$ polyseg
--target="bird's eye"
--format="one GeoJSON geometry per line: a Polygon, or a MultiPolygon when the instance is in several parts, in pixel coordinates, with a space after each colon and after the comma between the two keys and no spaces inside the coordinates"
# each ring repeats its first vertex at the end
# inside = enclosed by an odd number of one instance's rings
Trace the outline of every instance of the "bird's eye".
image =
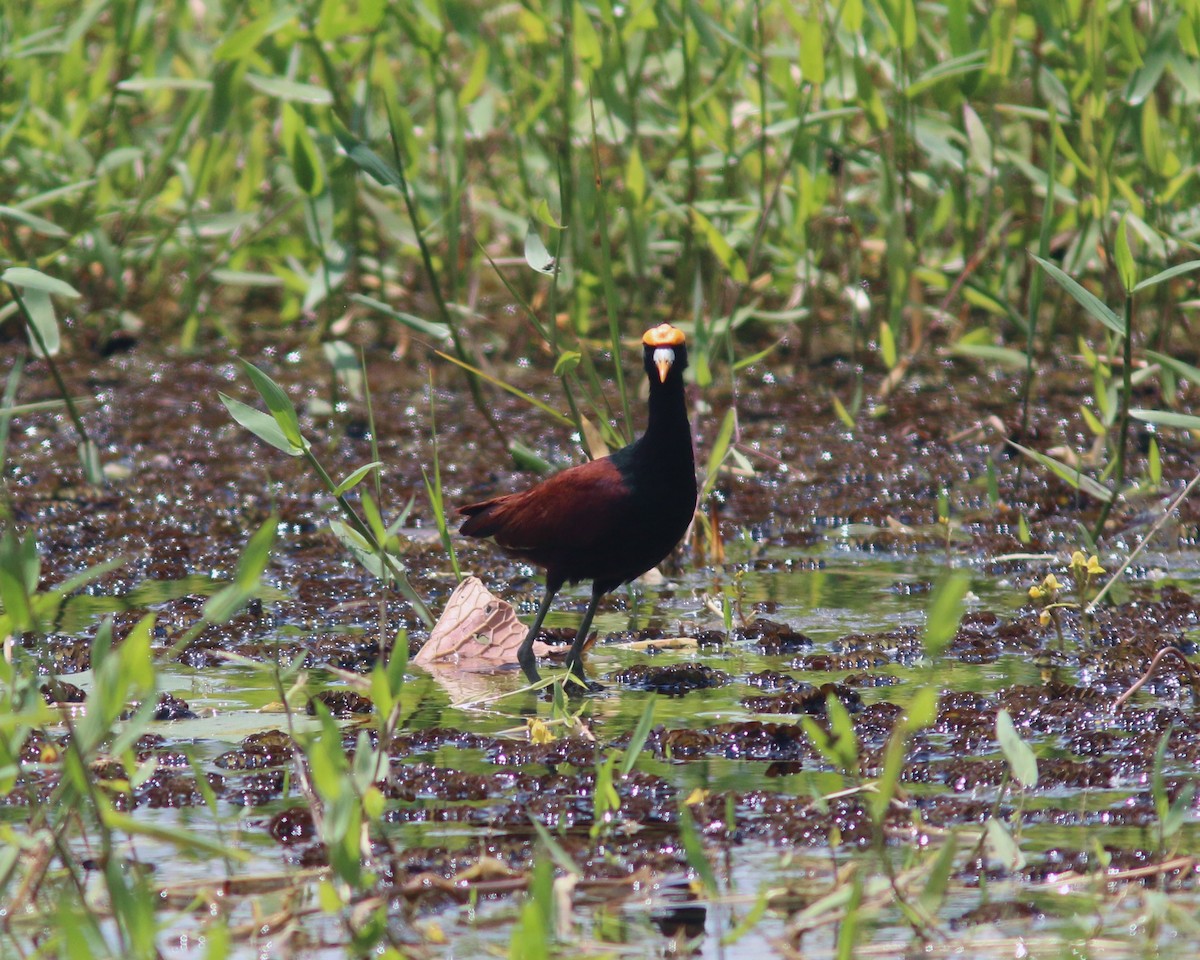
{"type": "Polygon", "coordinates": [[[655,349],[653,356],[653,361],[655,365],[664,364],[673,364],[675,360],[675,356],[674,352],[671,348],[663,347],[655,349]]]}

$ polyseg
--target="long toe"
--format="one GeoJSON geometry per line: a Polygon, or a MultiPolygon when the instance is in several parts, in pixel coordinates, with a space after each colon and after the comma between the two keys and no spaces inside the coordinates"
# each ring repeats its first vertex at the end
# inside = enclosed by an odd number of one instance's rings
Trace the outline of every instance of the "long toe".
{"type": "Polygon", "coordinates": [[[537,659],[531,647],[523,647],[518,652],[518,662],[525,676],[530,683],[535,683],[539,682],[541,678],[536,665],[537,659]]]}

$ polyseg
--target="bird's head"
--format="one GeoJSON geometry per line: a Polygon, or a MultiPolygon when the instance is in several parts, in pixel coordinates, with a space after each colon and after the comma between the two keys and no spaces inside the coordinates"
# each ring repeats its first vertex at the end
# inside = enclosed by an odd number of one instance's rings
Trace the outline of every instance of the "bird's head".
{"type": "Polygon", "coordinates": [[[645,368],[652,382],[665,383],[668,377],[674,371],[680,376],[687,365],[687,355],[685,339],[683,332],[670,324],[664,322],[646,332],[643,338],[645,361],[645,368]]]}

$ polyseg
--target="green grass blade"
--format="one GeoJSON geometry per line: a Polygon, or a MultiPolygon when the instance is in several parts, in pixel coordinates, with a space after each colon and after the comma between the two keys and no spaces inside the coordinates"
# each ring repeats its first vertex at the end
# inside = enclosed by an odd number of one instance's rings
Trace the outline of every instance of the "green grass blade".
{"type": "Polygon", "coordinates": [[[1111,502],[1114,496],[1113,492],[1092,478],[1069,466],[1055,459],[1009,440],[1012,446],[1044,466],[1065,482],[1074,488],[1090,495],[1104,503],[1111,502]]]}
{"type": "Polygon", "coordinates": [[[647,738],[652,728],[656,702],[656,698],[652,696],[648,699],[647,704],[637,725],[632,734],[620,767],[620,774],[625,777],[632,771],[644,747],[647,738]]]}
{"type": "Polygon", "coordinates": [[[1130,410],[1130,416],[1147,423],[1187,430],[1200,430],[1200,416],[1190,415],[1168,411],[1135,408],[1130,410]]]}
{"type": "Polygon", "coordinates": [[[1031,255],[1036,262],[1080,304],[1089,314],[1119,336],[1125,337],[1125,327],[1123,321],[1103,302],[1052,262],[1036,255],[1031,255]]]}
{"type": "Polygon", "coordinates": [[[1136,284],[1133,288],[1132,292],[1136,293],[1164,282],[1178,276],[1200,268],[1200,260],[1193,260],[1170,267],[1136,284]]]}

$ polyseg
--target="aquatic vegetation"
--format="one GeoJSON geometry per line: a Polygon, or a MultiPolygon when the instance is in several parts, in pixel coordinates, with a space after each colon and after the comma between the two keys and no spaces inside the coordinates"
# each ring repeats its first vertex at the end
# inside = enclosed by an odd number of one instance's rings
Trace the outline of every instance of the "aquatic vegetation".
{"type": "MultiPolygon", "coordinates": [[[[0,280],[0,838],[0,955],[140,958],[195,951],[214,958],[282,949],[382,956],[630,954],[840,957],[875,952],[1192,957],[1196,953],[1197,571],[1195,280],[1198,13],[1194,5],[822,3],[251,4],[45,1],[0,12],[0,280]],[[463,573],[510,600],[530,593],[533,571],[452,536],[451,509],[630,440],[641,380],[626,364],[631,340],[661,321],[685,331],[702,512],[653,589],[611,593],[597,605],[591,667],[606,688],[583,700],[529,689],[507,673],[424,669],[410,661],[463,573]]],[[[548,641],[571,639],[578,609],[549,615],[548,641]]]]}

